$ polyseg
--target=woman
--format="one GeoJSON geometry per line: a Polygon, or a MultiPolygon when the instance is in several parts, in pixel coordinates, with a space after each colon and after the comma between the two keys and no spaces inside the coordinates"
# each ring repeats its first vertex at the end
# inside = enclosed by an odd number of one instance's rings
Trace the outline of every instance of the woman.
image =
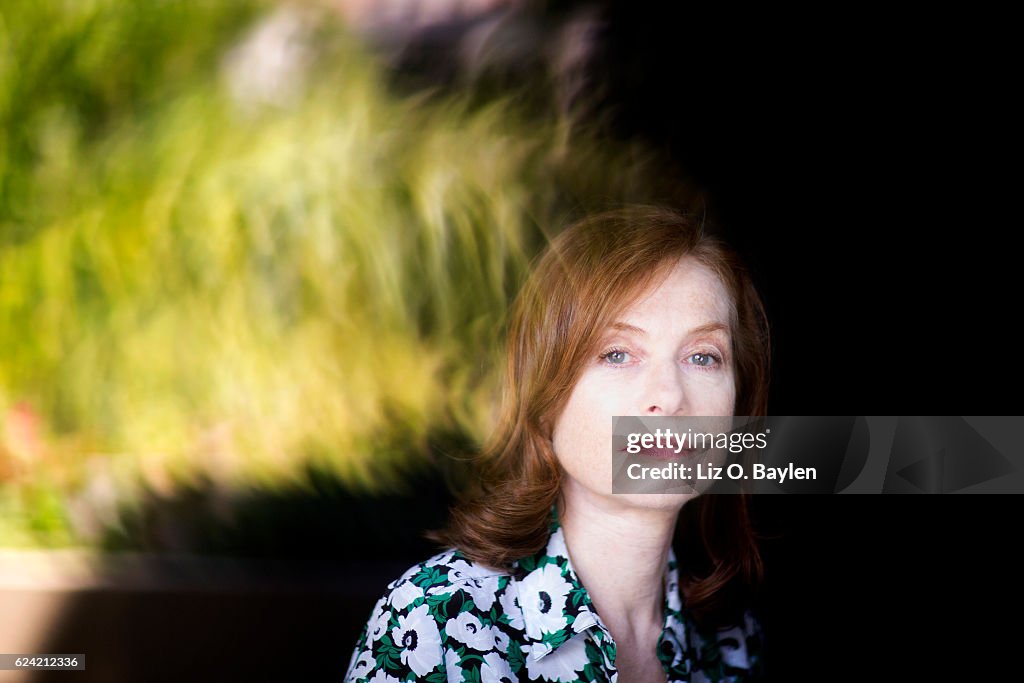
{"type": "Polygon", "coordinates": [[[450,549],[407,571],[375,606],[351,661],[347,680],[427,680],[650,681],[747,680],[759,670],[759,627],[733,598],[759,576],[760,562],[742,496],[687,496],[679,494],[612,494],[611,487],[612,416],[764,415],[766,402],[768,342],[762,306],[738,260],[720,243],[705,236],[691,218],[661,209],[636,208],[597,215],[574,225],[555,238],[513,307],[509,337],[506,387],[499,429],[481,457],[478,484],[453,510],[448,528],[434,536],[450,549]],[[678,568],[671,546],[678,519],[682,538],[678,568]]]}

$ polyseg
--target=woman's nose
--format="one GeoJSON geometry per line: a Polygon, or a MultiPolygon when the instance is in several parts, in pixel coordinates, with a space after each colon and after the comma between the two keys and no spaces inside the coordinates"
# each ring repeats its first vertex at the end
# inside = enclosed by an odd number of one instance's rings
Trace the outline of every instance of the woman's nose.
{"type": "Polygon", "coordinates": [[[682,369],[673,363],[651,368],[648,383],[648,391],[645,397],[646,407],[644,413],[650,415],[686,415],[687,395],[682,369]]]}

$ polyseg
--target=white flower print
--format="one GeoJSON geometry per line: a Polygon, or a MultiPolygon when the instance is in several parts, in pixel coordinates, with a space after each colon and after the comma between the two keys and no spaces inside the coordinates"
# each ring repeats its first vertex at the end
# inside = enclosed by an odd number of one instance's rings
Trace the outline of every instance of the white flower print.
{"type": "Polygon", "coordinates": [[[528,675],[531,680],[559,681],[564,683],[580,680],[580,673],[589,662],[587,656],[585,647],[586,637],[582,635],[576,635],[557,648],[539,659],[534,659],[533,655],[527,654],[525,658],[528,675]]]}
{"type": "Polygon", "coordinates": [[[450,584],[446,583],[428,588],[427,591],[427,595],[433,596],[450,594],[456,590],[456,587],[450,584]]]}
{"type": "Polygon", "coordinates": [[[370,625],[370,632],[372,639],[371,643],[378,641],[386,632],[389,626],[390,619],[392,612],[385,606],[385,602],[382,598],[377,604],[377,608],[382,611],[375,618],[371,618],[370,625]]]}
{"type": "Polygon", "coordinates": [[[449,582],[455,584],[460,583],[465,579],[477,574],[477,570],[464,560],[454,560],[448,564],[449,570],[447,578],[449,582]]]}
{"type": "Polygon", "coordinates": [[[486,612],[490,611],[496,599],[500,576],[486,576],[481,578],[471,578],[462,582],[461,587],[470,594],[476,607],[481,611],[486,612]]]}
{"type": "Polygon", "coordinates": [[[467,612],[462,612],[455,618],[449,619],[445,626],[445,633],[450,637],[478,651],[486,651],[492,649],[494,645],[494,640],[490,628],[484,627],[478,618],[467,612]]]}
{"type": "Polygon", "coordinates": [[[494,650],[503,654],[507,652],[509,641],[509,639],[507,635],[499,629],[495,627],[490,627],[492,641],[494,650]]]}
{"type": "Polygon", "coordinates": [[[495,597],[498,590],[500,575],[486,572],[479,567],[474,567],[462,560],[455,560],[449,566],[448,581],[469,593],[478,609],[485,612],[490,611],[495,601],[495,597]]]}
{"type": "Polygon", "coordinates": [[[388,597],[388,603],[396,610],[400,610],[404,609],[417,599],[424,597],[424,592],[422,588],[414,584],[409,580],[400,580],[394,584],[392,589],[388,597]]]}
{"type": "Polygon", "coordinates": [[[685,625],[680,619],[677,612],[669,612],[666,618],[665,623],[667,632],[672,634],[679,643],[683,643],[687,642],[688,638],[685,625]]]}
{"type": "Polygon", "coordinates": [[[514,585],[509,585],[507,589],[499,598],[501,608],[504,614],[509,618],[511,627],[517,630],[523,630],[525,626],[523,618],[523,614],[519,603],[517,590],[514,585]]]}
{"type": "Polygon", "coordinates": [[[442,660],[441,638],[435,619],[430,615],[426,604],[422,604],[410,612],[407,616],[399,616],[397,626],[390,631],[392,639],[397,647],[401,648],[400,658],[402,663],[406,665],[418,676],[424,676],[431,672],[442,660]]]}
{"type": "Polygon", "coordinates": [[[561,570],[557,565],[547,564],[542,569],[531,572],[520,582],[519,598],[528,637],[534,640],[540,640],[544,633],[555,633],[566,626],[566,620],[563,613],[571,586],[561,575],[561,570]]]}
{"type": "Polygon", "coordinates": [[[357,679],[363,677],[368,673],[376,666],[376,662],[372,654],[371,650],[362,650],[354,663],[350,668],[349,677],[357,679]]]}
{"type": "Polygon", "coordinates": [[[596,613],[591,610],[586,604],[580,604],[573,625],[574,632],[578,633],[596,625],[602,625],[596,613]]]}
{"type": "Polygon", "coordinates": [[[740,667],[746,667],[748,660],[745,644],[745,634],[743,628],[737,626],[729,629],[723,629],[718,631],[717,639],[720,641],[728,639],[738,643],[738,647],[720,646],[720,650],[722,661],[731,666],[740,667]]]}
{"type": "Polygon", "coordinates": [[[447,551],[436,555],[426,561],[423,565],[425,568],[429,568],[440,565],[450,565],[454,557],[456,551],[453,548],[447,551]]]}
{"type": "Polygon", "coordinates": [[[558,558],[569,558],[568,550],[564,539],[564,535],[560,527],[550,535],[545,551],[548,556],[558,558]]]}
{"type": "Polygon", "coordinates": [[[400,683],[399,679],[387,673],[382,669],[378,669],[372,678],[368,679],[369,683],[400,683]]]}
{"type": "Polygon", "coordinates": [[[463,671],[460,665],[460,657],[453,649],[445,649],[444,656],[446,675],[448,683],[463,683],[463,671]]]}
{"type": "Polygon", "coordinates": [[[515,676],[512,671],[508,662],[495,652],[491,652],[484,655],[482,664],[480,670],[480,675],[481,683],[511,683],[515,680],[515,676]]]}

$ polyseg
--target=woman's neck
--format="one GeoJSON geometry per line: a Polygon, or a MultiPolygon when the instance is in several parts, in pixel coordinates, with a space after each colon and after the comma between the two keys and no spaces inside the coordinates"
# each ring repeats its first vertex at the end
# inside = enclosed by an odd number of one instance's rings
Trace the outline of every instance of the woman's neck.
{"type": "Polygon", "coordinates": [[[650,646],[654,647],[663,625],[664,585],[663,578],[679,508],[640,508],[593,496],[570,483],[564,492],[560,513],[560,521],[573,566],[580,580],[586,588],[597,612],[617,641],[644,643],[654,638],[650,646]]]}

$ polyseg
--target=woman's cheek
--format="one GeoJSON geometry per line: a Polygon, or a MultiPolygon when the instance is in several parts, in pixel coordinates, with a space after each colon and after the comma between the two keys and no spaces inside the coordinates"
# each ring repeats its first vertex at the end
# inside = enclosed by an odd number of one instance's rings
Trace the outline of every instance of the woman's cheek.
{"type": "Polygon", "coordinates": [[[719,373],[703,373],[693,379],[691,390],[696,398],[694,404],[696,408],[695,413],[701,415],[719,416],[732,415],[734,411],[735,401],[735,383],[731,372],[721,372],[719,373]]]}

